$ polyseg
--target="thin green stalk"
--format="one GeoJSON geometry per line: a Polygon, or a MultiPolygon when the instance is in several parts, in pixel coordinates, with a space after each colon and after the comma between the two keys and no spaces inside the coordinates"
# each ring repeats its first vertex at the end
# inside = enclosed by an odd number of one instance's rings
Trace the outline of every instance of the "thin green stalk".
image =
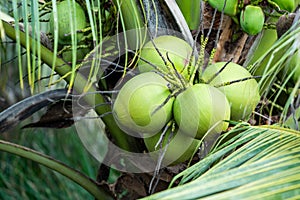
{"type": "Polygon", "coordinates": [[[113,1],[117,6],[120,10],[120,14],[123,16],[121,16],[124,21],[123,24],[125,27],[124,26],[124,31],[126,30],[143,28],[144,25],[142,16],[138,8],[138,6],[135,0],[113,0],[113,1]]]}
{"type": "MultiPolygon", "coordinates": [[[[102,30],[102,26],[100,23],[99,28],[99,32],[97,31],[98,29],[97,23],[96,19],[98,18],[99,21],[103,21],[102,20],[101,12],[99,12],[98,13],[97,17],[94,12],[92,14],[92,8],[94,7],[94,3],[97,3],[95,2],[91,2],[92,4],[92,6],[88,0],[86,0],[86,3],[89,20],[91,23],[90,24],[92,35],[92,37],[94,42],[94,46],[99,46],[99,50],[97,47],[96,50],[95,55],[101,54],[98,52],[102,52],[102,30]],[[100,44],[98,41],[97,35],[99,34],[100,36],[100,44]]],[[[100,67],[101,59],[101,57],[99,57],[99,59],[94,59],[90,65],[90,69],[88,79],[88,83],[90,83],[86,86],[87,88],[91,87],[94,81],[93,79],[95,79],[95,72],[98,72],[100,67]]],[[[97,4],[99,7],[98,6],[99,11],[101,10],[101,4],[98,0],[97,4]]]]}
{"type": "MultiPolygon", "coordinates": [[[[32,70],[34,71],[36,66],[34,63],[37,62],[38,69],[37,70],[37,80],[40,80],[42,75],[41,72],[41,58],[39,48],[40,50],[41,43],[41,39],[39,36],[40,31],[41,33],[41,28],[40,23],[35,23],[33,22],[40,21],[39,12],[39,6],[37,1],[33,1],[32,4],[33,4],[32,9],[32,19],[31,26],[35,26],[34,31],[35,29],[33,36],[34,34],[34,39],[36,39],[36,48],[34,48],[37,53],[37,61],[34,60],[36,60],[33,56],[32,61],[33,59],[33,66],[32,70]]],[[[35,73],[34,73],[31,75],[35,76],[35,73]]],[[[35,80],[35,77],[32,79],[35,80]]]]}
{"type": "Polygon", "coordinates": [[[53,158],[28,148],[15,144],[6,141],[0,140],[0,150],[20,156],[29,159],[45,166],[67,177],[75,182],[92,194],[94,197],[100,200],[101,199],[111,200],[114,199],[111,194],[110,194],[98,185],[98,183],[88,177],[80,172],[64,164],[57,160],[53,159],[53,158]]]}
{"type": "MultiPolygon", "coordinates": [[[[29,24],[28,15],[29,11],[27,5],[28,5],[27,0],[22,0],[22,14],[24,22],[25,23],[23,23],[26,37],[25,38],[26,43],[25,47],[26,51],[26,57],[27,63],[26,61],[27,66],[28,82],[32,93],[34,90],[34,81],[32,78],[34,72],[32,70],[32,64],[35,64],[31,62],[31,53],[29,52],[33,52],[35,49],[35,42],[30,45],[29,46],[30,41],[29,32],[29,24]]],[[[16,22],[18,22],[17,20],[16,22]]]]}
{"type": "MultiPolygon", "coordinates": [[[[19,32],[20,34],[19,27],[20,26],[16,26],[15,29],[16,29],[15,40],[17,44],[18,63],[19,76],[20,84],[20,88],[23,89],[24,89],[23,72],[21,56],[21,52],[20,37],[19,32]]],[[[15,18],[15,21],[17,21],[19,16],[18,15],[18,10],[17,1],[12,1],[13,10],[13,14],[15,18]]],[[[3,23],[3,27],[5,24],[6,23],[3,23]]]]}
{"type": "MultiPolygon", "coordinates": [[[[49,86],[51,82],[52,84],[53,75],[55,71],[55,65],[57,57],[58,45],[58,24],[56,23],[54,23],[54,30],[53,37],[54,41],[53,44],[52,65],[50,65],[51,67],[51,73],[49,81],[49,86]]],[[[57,7],[56,0],[52,0],[52,7],[53,17],[54,21],[58,21],[57,18],[57,7]]]]}

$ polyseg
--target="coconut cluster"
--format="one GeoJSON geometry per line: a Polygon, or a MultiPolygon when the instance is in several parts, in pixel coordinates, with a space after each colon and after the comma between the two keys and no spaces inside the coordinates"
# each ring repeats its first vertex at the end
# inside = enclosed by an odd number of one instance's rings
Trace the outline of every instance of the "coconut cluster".
{"type": "Polygon", "coordinates": [[[228,128],[229,124],[229,120],[248,120],[250,116],[260,99],[258,85],[256,81],[246,69],[239,65],[234,63],[219,62],[208,66],[200,76],[200,82],[191,81],[191,77],[195,74],[195,65],[191,56],[193,51],[191,46],[182,39],[172,36],[160,36],[149,42],[141,49],[140,58],[138,66],[141,73],[135,76],[124,84],[120,90],[113,104],[113,115],[121,129],[130,134],[140,134],[144,139],[146,146],[149,151],[154,151],[156,143],[160,141],[162,133],[165,133],[165,139],[161,141],[162,146],[165,146],[169,138],[170,143],[165,157],[175,163],[184,161],[190,157],[202,138],[213,138],[228,128]],[[168,131],[162,131],[170,122],[174,122],[175,128],[169,128],[168,131]],[[178,138],[180,134],[180,141],[189,141],[189,143],[179,145],[178,140],[172,143],[173,139],[178,138]],[[181,154],[174,153],[174,151],[180,149],[181,154]],[[171,131],[175,133],[169,137],[171,131]],[[185,146],[182,150],[180,146],[185,146]]]}
{"type": "MultiPolygon", "coordinates": [[[[231,16],[234,21],[238,24],[239,23],[242,30],[250,35],[255,35],[261,32],[264,26],[265,16],[263,11],[262,6],[267,6],[263,4],[261,6],[256,2],[251,5],[251,1],[244,5],[241,1],[235,0],[208,0],[208,2],[212,7],[225,14],[231,16]]],[[[296,9],[297,5],[294,0],[269,0],[268,3],[270,7],[275,7],[276,10],[280,10],[283,12],[292,12],[296,9]]]]}

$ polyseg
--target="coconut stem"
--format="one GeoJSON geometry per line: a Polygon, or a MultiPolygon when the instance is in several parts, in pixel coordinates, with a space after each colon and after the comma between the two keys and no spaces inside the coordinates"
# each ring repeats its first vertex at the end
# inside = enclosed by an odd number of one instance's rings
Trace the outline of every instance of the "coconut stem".
{"type": "Polygon", "coordinates": [[[172,76],[175,78],[175,81],[177,78],[178,82],[180,82],[183,88],[186,88],[187,87],[187,83],[186,82],[182,76],[176,69],[174,64],[171,60],[167,51],[166,55],[168,60],[171,64],[171,65],[173,69],[171,70],[175,72],[176,73],[172,76]]]}
{"type": "Polygon", "coordinates": [[[213,81],[226,67],[227,67],[232,60],[232,59],[226,63],[223,67],[219,69],[219,71],[212,76],[207,82],[207,84],[210,84],[212,80],[213,81]]]}
{"type": "Polygon", "coordinates": [[[260,78],[263,76],[250,76],[252,77],[247,77],[240,79],[235,80],[222,83],[223,84],[221,84],[213,86],[217,88],[220,87],[230,85],[236,83],[245,81],[258,78],[260,78]]]}

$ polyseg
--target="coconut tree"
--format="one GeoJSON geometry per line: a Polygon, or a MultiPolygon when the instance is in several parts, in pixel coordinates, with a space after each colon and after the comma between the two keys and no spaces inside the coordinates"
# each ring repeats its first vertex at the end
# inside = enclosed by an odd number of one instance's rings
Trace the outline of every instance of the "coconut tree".
{"type": "Polygon", "coordinates": [[[14,58],[18,63],[14,70],[18,72],[18,90],[24,91],[29,87],[30,96],[0,112],[0,130],[4,133],[44,107],[48,108],[38,121],[27,124],[23,128],[41,127],[56,128],[65,128],[74,124],[84,147],[101,163],[98,172],[98,179],[94,180],[60,161],[36,151],[4,140],[0,140],[0,149],[34,161],[64,175],[84,188],[98,199],[137,199],[190,199],[267,198],[271,199],[298,198],[300,189],[299,132],[300,103],[299,86],[299,39],[300,34],[298,1],[290,0],[284,4],[280,1],[204,1],[142,1],[124,0],[104,1],[74,0],[54,1],[23,1],[0,2],[1,54],[0,64],[5,66],[8,52],[6,41],[15,43],[14,58]],[[119,176],[109,184],[107,171],[113,172],[119,176]]]}

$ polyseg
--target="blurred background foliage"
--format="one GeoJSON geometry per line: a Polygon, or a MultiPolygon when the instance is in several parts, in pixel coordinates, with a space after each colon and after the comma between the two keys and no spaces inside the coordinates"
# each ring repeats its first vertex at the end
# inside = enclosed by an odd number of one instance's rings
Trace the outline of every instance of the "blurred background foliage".
{"type": "MultiPolygon", "coordinates": [[[[53,171],[30,160],[19,157],[9,153],[1,152],[0,155],[0,166],[1,170],[0,183],[0,199],[83,199],[94,199],[94,197],[85,190],[75,183],[58,173],[53,171]]],[[[1,139],[19,144],[36,150],[61,161],[81,171],[90,177],[95,178],[99,164],[83,147],[74,127],[62,130],[40,129],[33,129],[25,130],[21,133],[15,129],[4,135],[1,135],[1,139]]]]}

